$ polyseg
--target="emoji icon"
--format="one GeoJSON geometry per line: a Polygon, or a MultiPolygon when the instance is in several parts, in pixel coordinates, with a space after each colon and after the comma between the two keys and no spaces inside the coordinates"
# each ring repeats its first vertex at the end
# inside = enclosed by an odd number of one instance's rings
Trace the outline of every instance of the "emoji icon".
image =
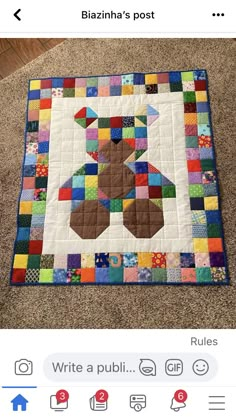
{"type": "Polygon", "coordinates": [[[206,360],[201,359],[199,359],[195,361],[192,368],[193,368],[193,372],[197,375],[202,376],[206,374],[209,370],[209,365],[206,360]]]}

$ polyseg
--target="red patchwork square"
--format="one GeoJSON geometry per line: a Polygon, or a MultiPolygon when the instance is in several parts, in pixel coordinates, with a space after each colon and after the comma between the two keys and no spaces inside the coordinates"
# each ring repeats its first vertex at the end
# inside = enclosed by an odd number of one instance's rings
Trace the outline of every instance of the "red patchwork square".
{"type": "Polygon", "coordinates": [[[148,184],[148,174],[136,174],[135,179],[136,186],[147,186],[148,184]]]}
{"type": "Polygon", "coordinates": [[[204,80],[196,80],[195,82],[194,80],[195,87],[195,91],[205,91],[206,89],[206,81],[204,80]]]}
{"type": "Polygon", "coordinates": [[[57,199],[62,200],[71,200],[72,198],[72,188],[60,188],[59,191],[59,198],[57,199]]]}
{"type": "Polygon", "coordinates": [[[52,103],[51,99],[41,99],[40,102],[40,109],[51,109],[51,101],[52,103]]]}
{"type": "Polygon", "coordinates": [[[41,255],[40,254],[42,253],[43,241],[41,240],[33,240],[29,242],[29,254],[41,255]]]}
{"type": "Polygon", "coordinates": [[[200,160],[189,160],[187,161],[188,171],[191,172],[200,172],[202,171],[201,168],[200,160]]]}
{"type": "Polygon", "coordinates": [[[150,186],[149,189],[149,198],[162,198],[162,187],[160,186],[150,186]]]}
{"type": "Polygon", "coordinates": [[[34,189],[35,187],[35,177],[24,177],[23,180],[23,189],[34,189]]]}
{"type": "Polygon", "coordinates": [[[122,128],[123,124],[122,119],[122,117],[111,117],[110,120],[110,127],[113,128],[122,128]]]}
{"type": "Polygon", "coordinates": [[[46,80],[41,80],[41,89],[48,89],[52,88],[52,80],[50,79],[46,80]]]}
{"type": "Polygon", "coordinates": [[[64,79],[64,88],[74,88],[75,86],[75,78],[67,78],[69,79],[64,79]]]}
{"type": "Polygon", "coordinates": [[[18,268],[20,269],[14,268],[16,269],[13,269],[12,273],[12,277],[11,279],[12,283],[23,283],[25,282],[26,270],[27,269],[22,269],[18,268]]]}
{"type": "Polygon", "coordinates": [[[166,253],[162,253],[158,252],[159,253],[152,253],[152,268],[166,268],[166,253]]]}

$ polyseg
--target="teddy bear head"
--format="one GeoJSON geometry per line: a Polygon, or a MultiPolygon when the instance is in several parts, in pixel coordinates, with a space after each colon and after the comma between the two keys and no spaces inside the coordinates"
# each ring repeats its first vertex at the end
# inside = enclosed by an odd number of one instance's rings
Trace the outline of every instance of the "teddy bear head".
{"type": "Polygon", "coordinates": [[[97,113],[89,107],[84,107],[77,112],[74,117],[76,123],[77,123],[86,130],[86,151],[92,158],[100,163],[122,163],[126,161],[136,161],[147,149],[147,126],[151,125],[159,116],[159,112],[150,105],[142,105],[134,116],[124,116],[102,117],[98,117],[97,113]]]}

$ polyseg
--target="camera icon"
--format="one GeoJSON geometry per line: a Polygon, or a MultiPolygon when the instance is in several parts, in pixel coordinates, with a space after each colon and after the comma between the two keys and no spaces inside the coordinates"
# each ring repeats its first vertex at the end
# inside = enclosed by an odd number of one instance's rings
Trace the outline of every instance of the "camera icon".
{"type": "Polygon", "coordinates": [[[17,361],[15,361],[15,375],[32,375],[33,373],[33,365],[32,361],[30,361],[26,359],[21,359],[17,361]]]}

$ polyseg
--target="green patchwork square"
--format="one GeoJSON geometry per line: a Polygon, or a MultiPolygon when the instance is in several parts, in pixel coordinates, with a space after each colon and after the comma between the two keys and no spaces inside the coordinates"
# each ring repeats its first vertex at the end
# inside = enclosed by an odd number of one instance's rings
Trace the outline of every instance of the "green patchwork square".
{"type": "Polygon", "coordinates": [[[87,124],[86,118],[76,118],[75,120],[81,127],[86,128],[87,124]]]}
{"type": "Polygon", "coordinates": [[[98,121],[98,128],[110,128],[110,118],[99,118],[98,121]]]}
{"type": "Polygon", "coordinates": [[[186,148],[197,148],[198,146],[198,137],[196,136],[186,136],[186,148]]]}
{"type": "Polygon", "coordinates": [[[53,269],[40,269],[39,283],[53,283],[53,269]]]}
{"type": "Polygon", "coordinates": [[[125,127],[127,128],[122,128],[122,138],[135,138],[135,128],[133,127],[125,127]]]}
{"type": "Polygon", "coordinates": [[[136,150],[135,153],[135,160],[137,160],[140,156],[141,158],[142,154],[147,150],[136,150]]]}
{"type": "Polygon", "coordinates": [[[47,188],[48,178],[49,177],[36,177],[35,180],[35,185],[36,189],[45,188],[47,188]]]}
{"type": "Polygon", "coordinates": [[[21,213],[18,217],[18,223],[19,227],[30,227],[31,225],[31,223],[32,215],[22,214],[21,213]]]}
{"type": "Polygon", "coordinates": [[[193,81],[194,79],[194,75],[192,71],[188,71],[190,72],[182,72],[181,75],[182,81],[193,81]]]}
{"type": "Polygon", "coordinates": [[[87,87],[97,87],[98,85],[98,78],[96,77],[90,77],[86,79],[86,83],[87,87]]]}
{"type": "Polygon", "coordinates": [[[40,262],[41,256],[39,255],[29,255],[28,260],[28,265],[27,267],[32,269],[36,269],[40,268],[40,262]]]}
{"type": "Polygon", "coordinates": [[[122,212],[123,208],[123,200],[121,199],[112,199],[110,202],[110,211],[113,212],[122,212]]]}
{"type": "Polygon", "coordinates": [[[204,189],[202,184],[193,184],[189,185],[189,196],[192,197],[203,197],[204,195],[204,189]]]}
{"type": "Polygon", "coordinates": [[[98,141],[96,140],[90,140],[86,142],[86,151],[89,152],[93,152],[98,150],[98,141]]]}
{"type": "Polygon", "coordinates": [[[162,197],[165,198],[172,198],[176,197],[176,195],[175,186],[173,185],[165,185],[167,186],[162,186],[162,197]]]}
{"type": "Polygon", "coordinates": [[[46,210],[46,202],[44,201],[34,201],[33,203],[32,210],[32,214],[45,214],[46,210]]]}
{"type": "Polygon", "coordinates": [[[163,208],[162,199],[151,199],[151,200],[155,205],[161,209],[163,208]]]}
{"type": "Polygon", "coordinates": [[[85,191],[85,199],[90,200],[94,200],[98,198],[98,189],[96,188],[86,188],[85,191]]]}
{"type": "Polygon", "coordinates": [[[196,268],[196,274],[197,282],[203,283],[204,282],[211,282],[212,280],[211,275],[211,271],[210,267],[203,267],[201,268],[196,268]]]}
{"type": "Polygon", "coordinates": [[[211,238],[217,238],[222,237],[222,232],[221,225],[217,223],[212,223],[214,224],[208,224],[207,229],[208,233],[208,237],[211,238]]]}
{"type": "Polygon", "coordinates": [[[29,241],[21,240],[19,241],[17,241],[15,245],[15,253],[18,254],[28,254],[29,252],[29,241]]]}
{"type": "Polygon", "coordinates": [[[191,103],[196,102],[196,97],[195,92],[190,91],[188,92],[183,92],[184,100],[185,103],[191,103]]]}
{"type": "Polygon", "coordinates": [[[152,281],[157,282],[166,282],[167,280],[167,273],[166,269],[162,268],[152,268],[152,281]]]}
{"type": "Polygon", "coordinates": [[[197,113],[197,116],[198,124],[209,124],[209,116],[207,112],[203,113],[197,113]]]}
{"type": "Polygon", "coordinates": [[[123,281],[124,268],[122,267],[116,267],[118,268],[112,267],[110,265],[109,270],[109,282],[112,283],[122,283],[123,281]]]}
{"type": "Polygon", "coordinates": [[[182,82],[180,81],[181,82],[171,83],[170,84],[170,91],[173,92],[182,91],[183,87],[182,86],[182,82]]]}
{"type": "Polygon", "coordinates": [[[202,171],[210,171],[214,170],[214,161],[211,159],[202,159],[201,161],[201,165],[202,171]]]}
{"type": "Polygon", "coordinates": [[[75,89],[73,88],[64,88],[63,91],[63,97],[75,97],[75,89]]]}

